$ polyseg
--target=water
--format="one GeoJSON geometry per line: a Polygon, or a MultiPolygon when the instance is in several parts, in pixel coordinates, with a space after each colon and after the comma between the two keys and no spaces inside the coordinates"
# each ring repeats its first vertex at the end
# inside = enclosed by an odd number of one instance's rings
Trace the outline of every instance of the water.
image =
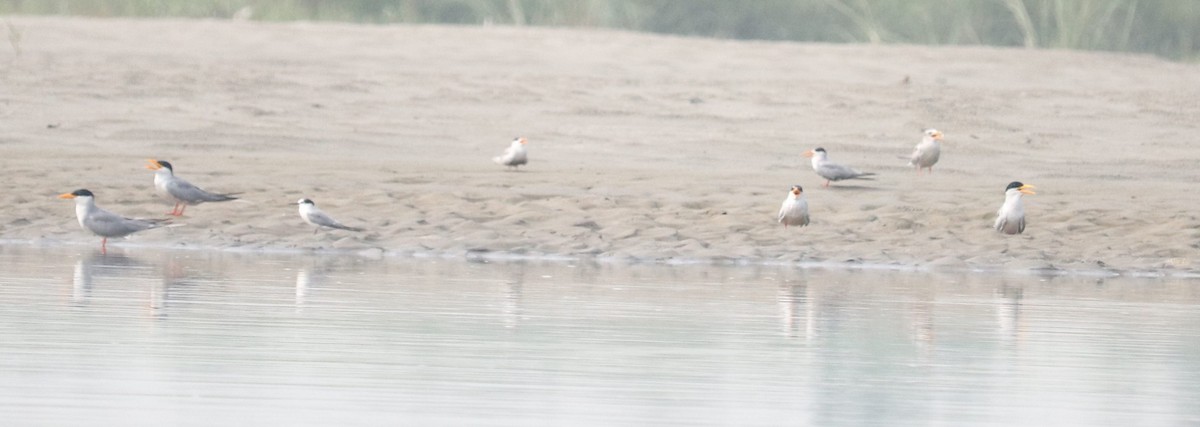
{"type": "Polygon", "coordinates": [[[787,267],[633,266],[579,262],[474,263],[456,260],[266,255],[114,249],[107,257],[83,248],[44,249],[0,246],[0,412],[4,425],[661,425],[1198,425],[1200,417],[1200,280],[1060,277],[802,269],[787,267]]]}

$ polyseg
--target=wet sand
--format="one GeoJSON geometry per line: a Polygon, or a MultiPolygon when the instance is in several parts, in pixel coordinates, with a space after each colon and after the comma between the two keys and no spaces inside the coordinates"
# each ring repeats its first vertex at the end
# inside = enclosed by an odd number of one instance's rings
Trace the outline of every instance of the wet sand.
{"type": "Polygon", "coordinates": [[[0,239],[12,243],[99,245],[99,239],[78,228],[71,203],[53,197],[82,187],[97,193],[100,206],[131,216],[160,217],[171,208],[154,194],[147,158],[169,159],[180,176],[215,192],[242,192],[240,201],[190,207],[177,228],[144,232],[119,245],[262,250],[343,250],[395,254],[559,256],[628,260],[834,263],[934,268],[1063,269],[1200,272],[1200,221],[1196,213],[1196,136],[1200,134],[1200,68],[1149,57],[1116,54],[964,47],[830,45],[709,40],[591,30],[153,20],[113,20],[13,17],[21,49],[0,48],[0,179],[0,239]],[[1029,225],[1023,236],[1002,236],[990,228],[1008,181],[1037,184],[1039,195],[1025,198],[1029,225]],[[836,161],[879,174],[874,181],[841,182],[824,189],[801,152],[822,145],[836,161]],[[917,176],[904,160],[927,126],[946,133],[942,160],[930,176],[917,176]],[[812,226],[784,230],[773,218],[792,184],[804,185],[811,206],[812,226]],[[342,222],[370,231],[312,233],[289,203],[306,196],[342,222]],[[530,165],[511,173],[490,161],[517,135],[529,137],[530,165]]]}

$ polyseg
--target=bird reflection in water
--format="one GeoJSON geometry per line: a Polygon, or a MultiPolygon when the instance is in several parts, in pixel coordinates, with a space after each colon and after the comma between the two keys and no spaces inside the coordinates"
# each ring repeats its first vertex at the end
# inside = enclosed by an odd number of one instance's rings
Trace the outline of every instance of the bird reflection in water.
{"type": "Polygon", "coordinates": [[[913,340],[917,348],[924,353],[928,354],[934,347],[936,339],[936,330],[935,325],[936,291],[931,284],[919,286],[916,297],[914,302],[910,304],[908,309],[910,317],[909,323],[913,340]]]}
{"type": "Polygon", "coordinates": [[[1022,312],[1023,287],[1009,285],[1007,281],[1003,281],[994,291],[998,337],[1001,343],[1008,345],[1019,344],[1023,335],[1022,312]]]}
{"type": "Polygon", "coordinates": [[[500,306],[500,312],[505,328],[514,329],[519,325],[523,313],[522,308],[523,286],[525,279],[525,269],[524,264],[514,268],[508,279],[500,284],[500,291],[501,295],[500,306]]]}
{"type": "Polygon", "coordinates": [[[337,271],[344,267],[339,267],[338,262],[343,261],[335,258],[324,258],[322,259],[315,259],[310,263],[299,267],[296,271],[295,290],[294,294],[295,310],[298,313],[302,312],[310,296],[315,289],[319,289],[328,283],[330,273],[337,271]]]}
{"type": "Polygon", "coordinates": [[[101,286],[110,285],[117,291],[131,290],[143,280],[150,284],[145,288],[148,292],[145,308],[149,318],[160,320],[167,318],[169,304],[174,300],[171,295],[172,289],[177,290],[181,287],[192,286],[198,281],[206,280],[203,273],[198,274],[194,272],[208,270],[191,268],[187,257],[170,254],[166,254],[161,266],[123,253],[95,251],[77,260],[74,271],[71,301],[73,305],[86,305],[97,288],[97,281],[101,286]]]}
{"type": "Polygon", "coordinates": [[[105,253],[97,250],[88,254],[77,261],[74,269],[71,301],[72,305],[85,305],[93,292],[96,279],[119,278],[128,278],[133,271],[149,269],[151,267],[136,258],[120,253],[105,253]]]}
{"type": "Polygon", "coordinates": [[[309,290],[312,285],[312,273],[310,267],[304,267],[297,270],[295,285],[295,301],[296,311],[300,312],[309,293],[309,290]]]}
{"type": "Polygon", "coordinates": [[[781,313],[781,320],[784,334],[790,338],[796,338],[801,331],[806,341],[812,341],[817,337],[816,324],[815,301],[809,294],[809,286],[804,283],[793,284],[789,283],[781,286],[777,298],[781,313]]]}

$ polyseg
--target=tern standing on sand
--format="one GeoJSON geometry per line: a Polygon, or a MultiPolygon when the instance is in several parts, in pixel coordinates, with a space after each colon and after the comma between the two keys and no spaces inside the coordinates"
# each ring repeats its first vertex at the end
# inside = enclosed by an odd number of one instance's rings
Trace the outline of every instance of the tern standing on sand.
{"type": "Polygon", "coordinates": [[[1019,234],[1023,232],[1026,226],[1025,215],[1022,202],[1022,196],[1026,194],[1031,195],[1037,194],[1030,189],[1036,188],[1032,185],[1029,185],[1014,181],[1007,186],[1005,192],[1005,201],[999,210],[997,218],[994,224],[994,228],[998,231],[1005,234],[1019,234]]]}
{"type": "Polygon", "coordinates": [[[849,179],[867,179],[876,174],[867,172],[861,172],[846,166],[834,163],[828,159],[828,155],[825,149],[819,147],[813,150],[809,150],[804,153],[805,156],[811,158],[811,163],[814,170],[817,174],[826,180],[823,186],[828,187],[831,181],[837,181],[849,179]]]}
{"type": "Polygon", "coordinates": [[[76,204],[76,213],[78,221],[82,228],[102,237],[102,253],[106,253],[107,238],[124,237],[137,232],[164,226],[167,220],[159,219],[130,219],[102,209],[95,205],[94,194],[86,189],[80,189],[70,193],[64,193],[57,197],[64,199],[74,199],[76,204]]]}
{"type": "Polygon", "coordinates": [[[196,205],[206,202],[219,202],[236,200],[235,193],[227,194],[210,193],[174,175],[172,166],[169,162],[162,160],[149,159],[146,168],[155,171],[154,184],[158,193],[168,199],[175,202],[175,208],[167,214],[175,216],[182,216],[187,205],[196,205]]]}
{"type": "Polygon", "coordinates": [[[787,197],[782,205],[778,215],[778,222],[784,225],[786,229],[788,225],[800,226],[807,226],[810,221],[808,210],[808,205],[801,186],[797,184],[791,188],[787,197]]]}
{"type": "Polygon", "coordinates": [[[516,169],[520,166],[528,163],[526,145],[528,141],[523,137],[518,137],[513,140],[511,144],[501,156],[494,157],[493,161],[498,164],[503,165],[509,168],[516,169]]]}
{"type": "Polygon", "coordinates": [[[915,166],[919,176],[923,168],[927,168],[930,174],[932,171],[932,167],[938,162],[940,155],[940,142],[943,138],[943,133],[933,128],[924,130],[924,135],[920,143],[917,144],[910,159],[909,166],[915,166]]]}
{"type": "Polygon", "coordinates": [[[299,199],[296,204],[299,205],[299,216],[307,223],[317,227],[312,234],[315,234],[320,231],[322,227],[360,232],[364,230],[360,228],[346,226],[335,220],[316,207],[314,202],[309,199],[299,199]]]}

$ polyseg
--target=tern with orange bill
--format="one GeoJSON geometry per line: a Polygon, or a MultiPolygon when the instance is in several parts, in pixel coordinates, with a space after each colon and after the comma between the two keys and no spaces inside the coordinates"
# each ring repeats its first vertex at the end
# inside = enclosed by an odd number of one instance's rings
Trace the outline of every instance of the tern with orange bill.
{"type": "Polygon", "coordinates": [[[154,182],[155,188],[160,195],[175,203],[174,209],[167,214],[175,216],[182,216],[187,206],[196,205],[207,202],[220,202],[237,200],[236,193],[222,194],[208,192],[174,175],[172,164],[164,160],[148,159],[147,169],[155,171],[154,182]]]}
{"type": "Polygon", "coordinates": [[[912,154],[908,165],[916,167],[917,174],[920,174],[922,169],[928,169],[929,173],[932,173],[932,168],[938,161],[940,157],[940,142],[943,138],[943,133],[935,129],[930,128],[925,130],[922,140],[916,146],[912,154]]]}
{"type": "Polygon", "coordinates": [[[97,235],[102,237],[102,253],[106,253],[107,238],[124,237],[137,232],[165,226],[168,220],[162,219],[137,219],[127,218],[100,208],[96,206],[94,194],[86,189],[80,189],[70,193],[64,193],[57,197],[64,199],[74,199],[76,206],[76,216],[81,227],[97,235]]]}
{"type": "Polygon", "coordinates": [[[1037,194],[1032,190],[1035,186],[1015,181],[1007,186],[1005,192],[1005,201],[999,210],[994,226],[996,230],[1002,233],[1011,235],[1022,233],[1026,226],[1025,214],[1022,201],[1022,195],[1032,195],[1037,194]]]}
{"type": "Polygon", "coordinates": [[[527,139],[523,137],[516,137],[502,155],[493,158],[494,162],[515,170],[520,166],[528,163],[526,144],[528,143],[527,139]]]}
{"type": "Polygon", "coordinates": [[[823,148],[818,147],[816,149],[805,151],[804,156],[811,158],[812,169],[820,176],[825,179],[824,187],[829,187],[830,182],[851,179],[872,179],[874,173],[866,172],[861,172],[846,166],[835,163],[829,160],[827,151],[823,148]]]}
{"type": "Polygon", "coordinates": [[[788,195],[782,205],[778,215],[778,222],[783,224],[786,229],[790,225],[799,226],[803,227],[808,225],[810,221],[807,202],[800,185],[794,185],[790,190],[788,195]]]}

